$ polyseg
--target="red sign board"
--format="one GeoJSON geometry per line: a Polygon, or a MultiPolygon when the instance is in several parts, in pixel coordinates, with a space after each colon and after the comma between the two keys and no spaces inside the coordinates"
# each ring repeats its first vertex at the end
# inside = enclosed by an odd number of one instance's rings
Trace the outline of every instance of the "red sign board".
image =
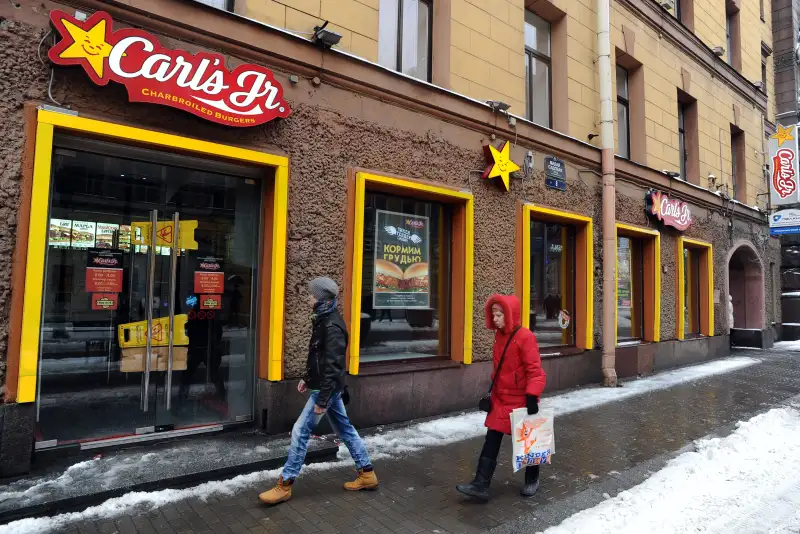
{"type": "Polygon", "coordinates": [[[62,11],[54,10],[50,14],[51,23],[62,39],[48,51],[50,60],[57,65],[81,66],[94,83],[103,86],[112,80],[125,86],[131,102],[145,102],[164,105],[187,111],[202,118],[227,126],[244,127],[256,126],[277,118],[287,118],[291,111],[283,96],[283,89],[270,70],[256,64],[242,64],[231,71],[226,68],[225,57],[219,54],[204,52],[196,54],[162,47],[153,35],[138,29],[125,28],[114,31],[112,17],[106,12],[96,12],[83,22],[62,11]]]}
{"type": "Polygon", "coordinates": [[[200,295],[200,309],[205,310],[217,310],[221,309],[222,305],[222,300],[221,295],[200,295]]]}
{"type": "Polygon", "coordinates": [[[647,212],[668,226],[672,226],[680,231],[684,231],[690,227],[693,222],[689,205],[681,200],[669,198],[667,194],[661,191],[649,191],[646,198],[647,204],[647,212]]]}
{"type": "Polygon", "coordinates": [[[213,272],[195,271],[194,276],[194,292],[200,294],[221,294],[224,290],[224,273],[218,272],[213,272]]]}
{"type": "Polygon", "coordinates": [[[789,148],[783,148],[778,150],[773,158],[773,170],[772,183],[774,191],[778,194],[781,199],[785,199],[794,194],[797,188],[794,166],[795,154],[793,150],[789,148]]]}
{"type": "Polygon", "coordinates": [[[86,291],[90,293],[121,293],[123,286],[123,269],[117,269],[95,268],[89,267],[86,270],[86,291]]]}
{"type": "Polygon", "coordinates": [[[118,295],[115,293],[95,293],[91,295],[91,310],[118,310],[118,295]]]}

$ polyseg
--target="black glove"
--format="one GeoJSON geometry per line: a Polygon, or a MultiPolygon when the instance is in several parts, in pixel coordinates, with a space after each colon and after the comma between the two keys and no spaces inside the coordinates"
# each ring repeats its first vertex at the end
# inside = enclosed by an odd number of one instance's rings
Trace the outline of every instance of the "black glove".
{"type": "Polygon", "coordinates": [[[531,395],[526,395],[527,405],[527,411],[528,415],[533,415],[539,413],[538,401],[538,397],[531,395]]]}
{"type": "Polygon", "coordinates": [[[350,396],[349,391],[347,386],[345,386],[343,391],[341,395],[341,398],[344,405],[348,405],[350,401],[350,396]]]}

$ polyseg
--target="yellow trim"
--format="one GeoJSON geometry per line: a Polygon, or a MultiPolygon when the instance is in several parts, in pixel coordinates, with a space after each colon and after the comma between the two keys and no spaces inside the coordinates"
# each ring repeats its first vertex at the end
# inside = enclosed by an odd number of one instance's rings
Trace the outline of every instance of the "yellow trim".
{"type": "MultiPolygon", "coordinates": [[[[703,335],[710,337],[714,335],[714,275],[713,248],[711,243],[704,241],[690,238],[678,237],[676,241],[677,243],[677,253],[680,261],[676,262],[678,266],[677,278],[676,282],[679,289],[676,301],[678,310],[682,313],[685,305],[685,288],[684,288],[686,273],[684,268],[683,255],[684,248],[690,248],[701,249],[704,256],[707,261],[707,274],[708,280],[706,297],[707,301],[708,315],[707,330],[699,332],[703,335]]],[[[676,336],[679,341],[685,339],[685,318],[683,315],[680,320],[676,320],[677,326],[676,336]]],[[[701,317],[697,319],[702,323],[701,317]]],[[[697,303],[702,309],[701,303],[697,303]]]]}
{"type": "MultiPolygon", "coordinates": [[[[637,236],[650,237],[654,238],[655,243],[654,260],[654,314],[653,337],[652,342],[660,342],[661,303],[662,297],[661,240],[661,233],[655,230],[622,223],[616,223],[616,231],[618,240],[620,230],[626,231],[637,236]]],[[[618,284],[619,258],[617,254],[617,265],[615,274],[617,278],[615,289],[615,302],[618,302],[618,284]]],[[[618,332],[618,305],[615,314],[615,332],[618,332]]],[[[644,325],[642,325],[642,334],[644,338],[644,325]]],[[[617,338],[617,334],[615,334],[615,345],[617,338]]],[[[642,253],[644,259],[644,247],[642,253]]]]}
{"type": "MultiPolygon", "coordinates": [[[[521,294],[522,325],[526,328],[530,327],[530,231],[530,222],[533,214],[543,215],[568,224],[583,226],[587,236],[585,249],[583,252],[586,258],[586,321],[585,338],[582,345],[576,337],[576,346],[588,350],[593,348],[594,334],[593,315],[594,283],[594,262],[593,251],[594,247],[593,224],[591,217],[573,213],[526,203],[523,207],[522,240],[522,266],[523,270],[521,294]]],[[[575,299],[582,298],[576,294],[575,299]]]]}
{"type": "Polygon", "coordinates": [[[289,172],[288,165],[281,165],[276,168],[274,176],[272,229],[271,258],[269,350],[267,375],[268,381],[279,381],[283,379],[283,330],[285,297],[286,251],[288,208],[288,190],[289,172]]]}
{"type": "Polygon", "coordinates": [[[619,257],[618,253],[619,249],[619,241],[618,228],[615,237],[615,287],[614,292],[615,312],[614,331],[615,341],[614,345],[618,346],[618,330],[619,308],[619,298],[618,294],[619,284],[619,257]]]}
{"type": "Polygon", "coordinates": [[[288,158],[257,151],[128,126],[49,111],[39,110],[37,116],[37,128],[25,283],[19,372],[18,399],[20,403],[34,402],[36,398],[45,260],[48,220],[50,183],[54,128],[76,132],[88,133],[118,140],[158,146],[171,150],[175,149],[261,165],[275,167],[275,196],[272,235],[273,242],[270,325],[269,329],[270,345],[268,380],[280,380],[282,376],[283,338],[283,312],[285,292],[285,258],[288,199],[288,158]]]}
{"type": "Polygon", "coordinates": [[[474,201],[471,193],[394,177],[385,176],[363,172],[356,172],[354,227],[352,259],[353,263],[351,285],[349,374],[355,375],[359,374],[360,354],[360,324],[363,266],[364,216],[366,189],[368,183],[382,184],[411,191],[425,192],[437,196],[463,200],[465,209],[465,244],[464,304],[463,347],[464,345],[463,364],[472,364],[473,292],[473,278],[474,256],[473,252],[474,236],[474,201]]]}
{"type": "Polygon", "coordinates": [[[52,125],[40,124],[37,129],[35,147],[34,168],[26,265],[26,271],[18,380],[17,403],[27,403],[36,401],[38,363],[41,334],[40,330],[45,269],[45,260],[48,220],[52,148],[54,130],[52,125]]]}
{"type": "Polygon", "coordinates": [[[676,264],[677,268],[676,279],[676,287],[677,291],[676,300],[676,337],[679,341],[685,339],[685,270],[684,249],[683,238],[679,236],[676,240],[676,264]]]}

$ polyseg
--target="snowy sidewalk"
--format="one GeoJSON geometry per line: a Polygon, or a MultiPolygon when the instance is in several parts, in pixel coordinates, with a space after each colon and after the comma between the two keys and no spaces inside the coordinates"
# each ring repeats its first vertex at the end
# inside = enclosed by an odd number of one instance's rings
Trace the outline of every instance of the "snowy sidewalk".
{"type": "MultiPolygon", "coordinates": [[[[341,483],[353,474],[347,459],[308,469],[295,486],[295,498],[288,504],[269,509],[258,505],[256,493],[274,482],[277,472],[263,472],[240,476],[225,483],[210,483],[194,488],[128,495],[80,513],[18,522],[0,528],[0,533],[55,532],[197,532],[478,532],[526,517],[550,504],[564,502],[600,481],[675,452],[695,440],[757,414],[800,393],[800,370],[791,352],[747,351],[743,356],[670,372],[632,382],[619,389],[586,389],[546,398],[545,402],[556,409],[557,452],[553,465],[543,469],[543,486],[536,498],[525,501],[518,496],[519,477],[512,477],[506,442],[492,490],[493,499],[486,507],[463,500],[454,490],[454,484],[471,478],[483,431],[480,413],[440,419],[370,436],[368,442],[382,486],[378,493],[350,494],[341,491],[341,483]]],[[[566,516],[528,525],[536,531],[558,524],[566,516]]]]}

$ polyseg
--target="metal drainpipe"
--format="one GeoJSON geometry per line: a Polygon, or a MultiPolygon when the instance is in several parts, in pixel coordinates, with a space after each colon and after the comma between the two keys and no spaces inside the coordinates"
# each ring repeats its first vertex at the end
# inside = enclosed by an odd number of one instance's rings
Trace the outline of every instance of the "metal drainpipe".
{"type": "Polygon", "coordinates": [[[615,219],[615,173],[612,95],[610,28],[610,0],[597,0],[597,20],[598,70],[599,76],[601,131],[601,164],[603,188],[602,195],[603,287],[602,320],[602,343],[603,347],[602,368],[604,385],[611,387],[617,386],[617,377],[615,367],[616,333],[615,315],[615,276],[617,251],[615,219]]]}

